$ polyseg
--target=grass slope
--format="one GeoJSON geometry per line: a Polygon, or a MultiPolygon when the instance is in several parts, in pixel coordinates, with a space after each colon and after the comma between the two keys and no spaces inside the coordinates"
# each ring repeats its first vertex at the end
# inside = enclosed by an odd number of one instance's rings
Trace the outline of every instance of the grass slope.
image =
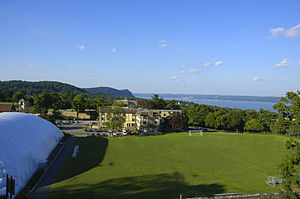
{"type": "Polygon", "coordinates": [[[75,160],[69,158],[66,162],[59,175],[56,182],[52,187],[46,198],[155,198],[178,198],[181,191],[184,197],[201,196],[210,196],[216,193],[232,192],[245,194],[250,193],[274,192],[278,190],[264,183],[268,175],[277,175],[277,167],[285,152],[284,147],[287,137],[268,135],[236,134],[232,133],[205,134],[204,136],[190,136],[186,133],[176,133],[159,136],[147,137],[130,136],[122,138],[101,138],[91,137],[78,139],[79,149],[79,158],[75,160]]]}

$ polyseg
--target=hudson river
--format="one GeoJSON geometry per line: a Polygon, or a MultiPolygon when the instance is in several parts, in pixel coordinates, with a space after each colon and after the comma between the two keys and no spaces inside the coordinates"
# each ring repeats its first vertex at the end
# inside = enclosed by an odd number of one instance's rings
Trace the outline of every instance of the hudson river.
{"type": "MultiPolygon", "coordinates": [[[[275,111],[272,106],[277,102],[269,102],[249,101],[229,100],[208,99],[189,98],[179,97],[173,97],[161,95],[158,96],[162,97],[166,100],[172,100],[185,101],[192,102],[200,104],[205,104],[214,106],[225,107],[233,108],[246,109],[251,109],[258,110],[262,108],[266,110],[275,111]]],[[[142,94],[134,93],[135,97],[139,98],[150,99],[154,95],[152,94],[142,94]]]]}

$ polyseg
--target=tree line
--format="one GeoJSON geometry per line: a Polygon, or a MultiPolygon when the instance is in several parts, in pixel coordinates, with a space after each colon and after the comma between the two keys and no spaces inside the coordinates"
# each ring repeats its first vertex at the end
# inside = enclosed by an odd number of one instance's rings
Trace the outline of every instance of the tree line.
{"type": "MultiPolygon", "coordinates": [[[[262,109],[258,110],[249,110],[233,109],[181,101],[171,100],[165,100],[157,95],[155,95],[150,99],[138,99],[138,108],[153,109],[181,110],[181,114],[175,113],[164,119],[162,129],[186,129],[190,126],[239,132],[243,132],[247,131],[252,132],[271,132],[275,134],[295,134],[300,135],[300,91],[295,92],[287,92],[285,97],[281,98],[280,102],[276,103],[273,107],[277,112],[262,109]]],[[[57,93],[49,93],[45,92],[37,95],[28,95],[25,91],[21,90],[15,92],[8,90],[0,90],[0,101],[9,102],[17,102],[23,97],[26,101],[26,106],[32,107],[33,111],[46,116],[49,109],[53,109],[53,114],[56,118],[59,109],[75,109],[77,113],[82,112],[86,109],[97,109],[98,107],[111,106],[116,99],[122,99],[122,97],[107,96],[105,97],[97,97],[87,96],[83,94],[74,94],[73,92],[57,93]]]]}
{"type": "Polygon", "coordinates": [[[273,107],[277,112],[261,109],[257,111],[255,110],[248,110],[225,108],[215,106],[170,100],[164,100],[163,98],[159,98],[158,95],[154,95],[151,100],[139,99],[139,106],[150,109],[164,109],[181,110],[181,115],[175,113],[166,118],[163,124],[166,126],[162,129],[186,129],[190,126],[206,128],[210,128],[218,130],[223,130],[239,132],[271,132],[275,134],[291,134],[300,135],[300,91],[295,92],[287,92],[285,97],[281,98],[280,102],[276,103],[273,107]]]}

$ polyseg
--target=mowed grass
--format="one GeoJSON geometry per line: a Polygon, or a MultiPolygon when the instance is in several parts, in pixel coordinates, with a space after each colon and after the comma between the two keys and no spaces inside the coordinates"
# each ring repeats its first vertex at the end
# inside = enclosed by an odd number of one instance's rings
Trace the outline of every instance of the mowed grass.
{"type": "Polygon", "coordinates": [[[278,175],[278,165],[285,154],[285,143],[288,138],[282,136],[227,133],[204,134],[204,136],[188,136],[188,133],[174,133],[165,135],[144,137],[130,136],[122,138],[106,138],[98,137],[78,138],[79,150],[79,155],[77,159],[67,159],[55,183],[48,194],[47,198],[170,198],[178,198],[181,192],[184,197],[211,196],[216,193],[258,193],[277,192],[278,190],[266,184],[267,176],[278,175]]]}

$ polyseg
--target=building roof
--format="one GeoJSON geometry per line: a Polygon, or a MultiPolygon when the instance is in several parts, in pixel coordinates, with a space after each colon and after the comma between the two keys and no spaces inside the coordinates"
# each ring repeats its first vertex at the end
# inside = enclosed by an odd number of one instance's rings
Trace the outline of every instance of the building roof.
{"type": "Polygon", "coordinates": [[[0,104],[0,112],[10,112],[15,111],[15,108],[13,104],[0,104]]]}

